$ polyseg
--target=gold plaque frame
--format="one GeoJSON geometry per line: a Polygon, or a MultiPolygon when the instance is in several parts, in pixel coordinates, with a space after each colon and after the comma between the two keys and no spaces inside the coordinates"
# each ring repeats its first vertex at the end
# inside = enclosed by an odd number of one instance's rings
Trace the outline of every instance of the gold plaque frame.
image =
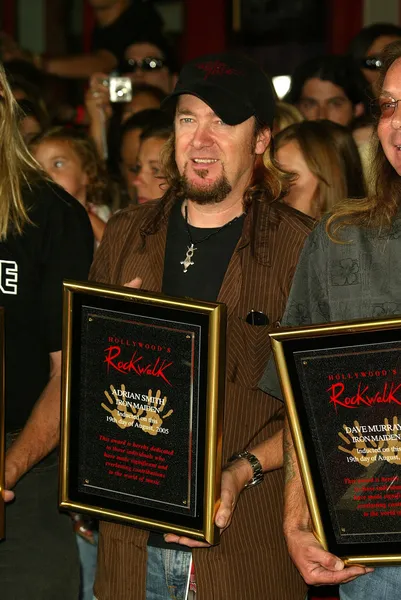
{"type": "MultiPolygon", "coordinates": [[[[123,287],[77,282],[64,282],[62,414],[61,419],[60,480],[59,504],[62,509],[89,514],[101,520],[112,520],[164,533],[169,532],[214,544],[219,541],[219,531],[214,522],[220,496],[222,436],[222,413],[225,379],[225,347],[226,307],[222,304],[167,297],[162,295],[123,287]],[[88,502],[77,482],[78,463],[82,462],[77,437],[85,438],[85,432],[77,436],[76,425],[82,417],[86,395],[85,387],[81,389],[81,367],[76,367],[82,353],[80,347],[94,340],[89,337],[84,344],[81,324],[89,308],[92,312],[89,321],[99,321],[96,311],[103,310],[109,311],[111,322],[124,322],[124,327],[138,326],[138,319],[146,319],[148,314],[160,314],[160,322],[169,324],[169,313],[177,322],[190,323],[199,321],[204,341],[199,342],[199,362],[205,366],[204,372],[198,369],[200,390],[198,404],[197,437],[190,428],[189,438],[198,437],[197,454],[188,461],[191,465],[195,462],[203,467],[193,475],[192,497],[198,497],[196,513],[191,516],[169,515],[168,509],[159,513],[153,508],[147,509],[143,502],[139,506],[134,502],[128,504],[88,494],[88,502]],[[195,482],[201,482],[201,488],[195,486],[195,482]],[[115,317],[121,314],[121,320],[115,317]]],[[[174,329],[174,334],[188,333],[179,327],[174,329]]],[[[84,481],[92,484],[92,476],[84,481]]],[[[91,493],[95,486],[87,486],[84,490],[91,488],[91,493]]],[[[106,491],[114,494],[115,490],[110,488],[106,491]]],[[[99,365],[93,365],[93,369],[100,369],[99,365]]],[[[127,432],[135,431],[132,426],[127,432]]],[[[169,329],[163,325],[159,329],[169,329]]]]}
{"type": "Polygon", "coordinates": [[[400,440],[398,418],[401,413],[401,391],[399,398],[397,381],[401,381],[401,328],[401,318],[342,322],[320,325],[277,329],[270,334],[272,347],[311,518],[314,534],[325,549],[341,557],[347,565],[382,566],[401,563],[400,543],[401,533],[396,524],[401,520],[388,497],[401,502],[401,486],[395,485],[391,495],[383,491],[388,482],[398,481],[401,459],[396,448],[390,455],[390,447],[400,440]],[[342,497],[341,482],[350,481],[348,495],[342,497]],[[343,477],[349,467],[350,473],[362,472],[362,476],[343,477]],[[379,462],[384,463],[380,468],[387,469],[386,476],[380,478],[379,462]],[[362,432],[380,432],[378,436],[362,436],[362,432]],[[373,501],[368,500],[371,486],[376,486],[376,491],[371,494],[373,501]],[[375,360],[379,360],[381,367],[374,371],[375,360]],[[366,518],[366,529],[357,530],[366,518]],[[338,508],[348,502],[347,511],[338,508]],[[350,388],[353,395],[343,396],[350,388]],[[360,364],[367,365],[364,370],[358,369],[360,364]],[[346,435],[356,431],[354,437],[346,435]],[[333,499],[338,491],[338,500],[333,499]],[[387,367],[391,363],[391,372],[387,367]]]}

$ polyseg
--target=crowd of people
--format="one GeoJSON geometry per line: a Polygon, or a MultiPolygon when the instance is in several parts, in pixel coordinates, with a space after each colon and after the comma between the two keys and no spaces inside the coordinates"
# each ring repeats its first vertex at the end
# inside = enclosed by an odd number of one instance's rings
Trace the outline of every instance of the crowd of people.
{"type": "Polygon", "coordinates": [[[295,66],[288,95],[279,101],[269,77],[254,60],[233,52],[198,57],[178,68],[174,52],[162,33],[162,20],[146,0],[91,0],[97,21],[91,54],[54,58],[35,55],[3,35],[0,74],[0,305],[5,308],[6,438],[6,539],[0,542],[0,590],[4,600],[185,600],[190,572],[190,594],[203,600],[304,600],[308,586],[339,585],[340,600],[393,599],[399,593],[400,567],[349,567],[322,548],[314,536],[269,343],[269,330],[278,324],[292,326],[374,316],[374,305],[398,306],[398,235],[392,233],[398,222],[401,197],[401,28],[390,24],[369,25],[356,36],[345,56],[317,56],[295,66]],[[226,381],[221,499],[215,520],[223,535],[216,547],[172,534],[164,535],[110,522],[96,522],[78,514],[61,514],[57,504],[62,328],[62,280],[89,280],[227,304],[228,311],[226,381]],[[81,105],[60,107],[47,84],[49,76],[86,81],[81,105]],[[356,281],[339,286],[330,272],[345,257],[359,264],[356,281]],[[264,316],[259,324],[247,318],[254,310],[264,316]],[[183,259],[192,244],[191,264],[183,269],[183,259]],[[380,284],[391,269],[391,287],[380,284]]]}

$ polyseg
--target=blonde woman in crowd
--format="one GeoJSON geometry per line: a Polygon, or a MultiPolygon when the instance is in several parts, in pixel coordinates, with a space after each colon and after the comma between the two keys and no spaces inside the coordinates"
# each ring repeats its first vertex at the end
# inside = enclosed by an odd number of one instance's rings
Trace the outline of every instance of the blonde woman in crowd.
{"type": "Polygon", "coordinates": [[[165,191],[167,186],[160,158],[162,149],[172,133],[173,129],[172,124],[169,125],[149,127],[143,131],[140,137],[140,142],[136,173],[133,183],[137,191],[137,200],[139,204],[152,200],[156,200],[162,197],[165,191]]]}
{"type": "Polygon", "coordinates": [[[284,198],[284,202],[312,217],[318,219],[339,201],[349,197],[356,198],[365,196],[364,182],[361,163],[357,148],[350,132],[347,128],[327,120],[307,121],[293,124],[274,137],[274,155],[281,169],[293,175],[289,191],[284,198]]]}
{"type": "Polygon", "coordinates": [[[277,135],[279,132],[293,124],[301,122],[305,119],[300,112],[295,106],[283,101],[278,101],[276,104],[276,109],[273,126],[273,135],[277,135]]]}

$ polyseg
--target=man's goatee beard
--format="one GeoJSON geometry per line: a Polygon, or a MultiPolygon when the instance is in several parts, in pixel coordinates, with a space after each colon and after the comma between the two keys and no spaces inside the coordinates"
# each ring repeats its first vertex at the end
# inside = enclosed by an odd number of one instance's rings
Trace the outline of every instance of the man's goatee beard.
{"type": "Polygon", "coordinates": [[[232,188],[224,173],[216,182],[209,186],[201,187],[193,185],[184,174],[181,178],[180,182],[181,184],[181,189],[185,197],[196,203],[204,205],[218,203],[224,200],[231,192],[232,188]]]}

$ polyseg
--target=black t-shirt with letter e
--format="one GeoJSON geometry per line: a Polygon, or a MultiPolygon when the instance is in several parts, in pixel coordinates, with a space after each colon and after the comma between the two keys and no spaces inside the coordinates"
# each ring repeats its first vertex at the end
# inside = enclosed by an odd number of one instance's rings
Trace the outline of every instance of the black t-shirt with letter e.
{"type": "Polygon", "coordinates": [[[31,223],[25,225],[22,234],[8,233],[6,241],[0,241],[0,306],[4,307],[5,324],[6,432],[18,431],[24,426],[35,403],[48,382],[50,362],[48,354],[62,349],[62,283],[64,279],[86,280],[93,255],[93,236],[89,220],[84,208],[60,187],[46,180],[40,179],[23,190],[23,197],[31,223]]]}

